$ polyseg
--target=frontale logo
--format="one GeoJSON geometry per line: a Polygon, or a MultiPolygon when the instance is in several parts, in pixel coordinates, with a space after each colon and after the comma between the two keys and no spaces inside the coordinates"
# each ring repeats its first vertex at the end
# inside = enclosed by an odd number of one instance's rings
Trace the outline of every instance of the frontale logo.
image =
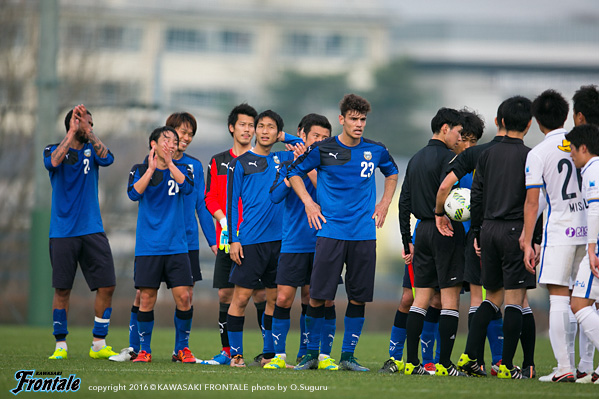
{"type": "Polygon", "coordinates": [[[39,372],[37,374],[35,370],[20,370],[15,373],[14,377],[17,382],[17,386],[13,389],[9,391],[15,395],[21,392],[75,392],[80,389],[81,379],[77,378],[75,374],[71,374],[68,378],[63,378],[60,372],[53,373],[39,372]],[[39,375],[54,375],[54,377],[40,378],[35,378],[39,375]]]}
{"type": "Polygon", "coordinates": [[[577,228],[570,227],[565,230],[565,233],[567,237],[586,237],[587,235],[587,226],[583,226],[579,227],[575,227],[577,228]]]}

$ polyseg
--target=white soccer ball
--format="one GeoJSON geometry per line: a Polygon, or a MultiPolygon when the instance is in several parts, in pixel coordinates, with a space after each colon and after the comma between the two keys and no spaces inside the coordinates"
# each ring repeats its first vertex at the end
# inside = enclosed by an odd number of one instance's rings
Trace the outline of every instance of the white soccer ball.
{"type": "Polygon", "coordinates": [[[451,191],[444,204],[444,209],[449,218],[455,221],[462,222],[470,220],[470,189],[464,188],[456,188],[451,191]]]}

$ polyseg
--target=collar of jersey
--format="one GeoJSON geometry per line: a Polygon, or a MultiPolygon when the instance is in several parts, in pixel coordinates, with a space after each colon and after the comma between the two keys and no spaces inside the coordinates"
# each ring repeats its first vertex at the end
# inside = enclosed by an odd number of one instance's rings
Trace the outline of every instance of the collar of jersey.
{"type": "Polygon", "coordinates": [[[581,174],[584,174],[586,170],[590,167],[591,164],[596,162],[599,161],[599,156],[594,156],[596,157],[592,157],[581,170],[581,174]]]}
{"type": "Polygon", "coordinates": [[[353,149],[359,146],[363,143],[363,139],[361,136],[360,139],[360,143],[359,143],[355,146],[351,147],[344,145],[339,139],[339,135],[335,136],[335,139],[339,145],[347,149],[353,149]]]}
{"type": "Polygon", "coordinates": [[[545,136],[544,140],[548,139],[557,135],[564,134],[568,133],[566,129],[562,128],[559,128],[552,131],[548,132],[545,136]]]}

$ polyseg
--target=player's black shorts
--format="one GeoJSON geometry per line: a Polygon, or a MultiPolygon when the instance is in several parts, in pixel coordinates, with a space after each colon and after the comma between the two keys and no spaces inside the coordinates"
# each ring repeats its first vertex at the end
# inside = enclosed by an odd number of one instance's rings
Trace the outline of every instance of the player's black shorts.
{"type": "Polygon", "coordinates": [[[159,288],[162,281],[166,282],[167,288],[171,288],[181,286],[193,286],[193,279],[188,252],[181,254],[144,256],[135,256],[134,276],[135,288],[145,287],[150,288],[159,288]]]}
{"type": "Polygon", "coordinates": [[[482,285],[481,274],[481,259],[476,253],[474,247],[474,234],[470,231],[469,231],[466,238],[465,255],[465,262],[464,281],[470,284],[481,286],[482,285]]]}
{"type": "Polygon", "coordinates": [[[299,287],[310,284],[310,279],[312,271],[314,258],[314,253],[281,253],[279,257],[276,280],[277,285],[285,285],[293,287],[299,287]]]}
{"type": "Polygon", "coordinates": [[[229,278],[232,266],[232,261],[229,254],[223,250],[219,249],[217,253],[215,262],[213,280],[213,288],[234,288],[234,284],[229,282],[229,278]]]}
{"type": "Polygon", "coordinates": [[[534,288],[536,279],[534,275],[526,271],[523,259],[523,253],[520,249],[519,240],[523,227],[523,221],[519,220],[511,221],[485,220],[482,225],[480,235],[481,239],[482,281],[484,287],[488,290],[534,288]]]}
{"type": "Polygon", "coordinates": [[[244,257],[241,265],[233,264],[230,275],[229,282],[242,287],[254,289],[267,288],[276,288],[276,283],[277,267],[281,245],[281,241],[274,241],[264,243],[244,245],[243,250],[244,257]]]}
{"type": "Polygon", "coordinates": [[[422,220],[416,230],[413,261],[414,277],[414,286],[418,288],[438,288],[442,289],[459,285],[463,282],[464,268],[464,247],[465,243],[464,228],[462,223],[452,221],[454,236],[449,238],[439,233],[434,220],[422,220]]]}
{"type": "Polygon", "coordinates": [[[52,268],[52,287],[60,289],[72,289],[78,262],[90,290],[94,291],[102,287],[111,287],[116,285],[116,281],[113,258],[106,234],[102,232],[83,236],[60,238],[49,238],[49,249],[52,268]]]}
{"type": "Polygon", "coordinates": [[[202,276],[201,272],[199,254],[199,250],[191,250],[187,252],[190,260],[191,269],[194,282],[202,280],[202,276]]]}
{"type": "Polygon", "coordinates": [[[334,300],[344,264],[346,265],[345,284],[348,300],[354,300],[360,302],[372,302],[373,297],[376,260],[376,240],[351,241],[347,240],[340,240],[323,237],[318,237],[316,242],[314,263],[310,283],[310,297],[319,300],[334,300]]]}

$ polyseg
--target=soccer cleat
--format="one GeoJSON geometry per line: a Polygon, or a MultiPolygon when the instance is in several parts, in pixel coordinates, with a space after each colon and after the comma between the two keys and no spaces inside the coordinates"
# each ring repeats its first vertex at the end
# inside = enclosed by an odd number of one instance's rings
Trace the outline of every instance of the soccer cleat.
{"type": "Polygon", "coordinates": [[[523,378],[530,378],[528,379],[536,378],[536,373],[535,366],[528,366],[522,368],[522,374],[523,378]]]}
{"type": "Polygon", "coordinates": [[[196,359],[192,352],[191,352],[187,346],[183,350],[179,350],[175,358],[175,355],[173,355],[173,361],[177,362],[186,363],[196,363],[196,359]]]}
{"type": "Polygon", "coordinates": [[[284,369],[287,367],[284,356],[280,355],[275,355],[275,357],[271,359],[268,363],[263,366],[264,369],[284,369]]]}
{"type": "Polygon", "coordinates": [[[575,382],[576,378],[572,372],[566,372],[566,373],[559,375],[557,373],[552,377],[551,381],[554,382],[575,382]]]}
{"type": "Polygon", "coordinates": [[[231,367],[246,367],[243,356],[239,354],[237,355],[236,355],[231,359],[230,364],[231,367]]]}
{"type": "Polygon", "coordinates": [[[403,361],[399,360],[399,361],[394,359],[392,356],[391,358],[386,361],[378,372],[381,373],[387,373],[389,374],[402,372],[404,369],[404,365],[403,361]]]}
{"type": "Polygon", "coordinates": [[[498,378],[505,379],[522,379],[523,377],[520,369],[516,366],[514,366],[514,368],[510,370],[506,366],[502,364],[499,368],[497,375],[498,378]]]}
{"type": "Polygon", "coordinates": [[[496,377],[499,370],[500,365],[502,364],[502,360],[500,359],[499,361],[491,366],[491,375],[496,377]]]}
{"type": "Polygon", "coordinates": [[[430,375],[422,365],[423,364],[414,365],[411,363],[407,362],[406,364],[405,362],[404,374],[409,375],[430,375]]]}
{"type": "Polygon", "coordinates": [[[260,355],[255,356],[252,362],[247,366],[254,367],[263,367],[264,365],[263,361],[264,359],[264,354],[262,353],[258,354],[260,355]]]}
{"type": "Polygon", "coordinates": [[[111,346],[104,346],[103,348],[98,351],[94,351],[92,346],[91,348],[90,346],[89,356],[94,359],[107,359],[111,357],[112,356],[118,355],[117,353],[113,351],[111,346]]]}
{"type": "Polygon", "coordinates": [[[587,376],[589,374],[578,369],[576,369],[576,380],[581,379],[587,376]]]}
{"type": "Polygon", "coordinates": [[[228,355],[226,351],[221,351],[219,354],[215,355],[212,359],[208,360],[204,360],[200,362],[200,364],[207,365],[229,365],[231,361],[231,359],[229,355],[228,355]]]}
{"type": "Polygon", "coordinates": [[[461,371],[470,376],[482,377],[486,377],[487,375],[486,373],[478,363],[476,359],[472,359],[464,352],[460,357],[460,358],[457,364],[457,368],[461,371]]]}
{"type": "Polygon", "coordinates": [[[362,366],[357,362],[357,358],[356,358],[352,355],[350,355],[348,359],[340,362],[339,367],[341,370],[356,371],[362,371],[360,372],[371,371],[367,368],[362,366]]]}
{"type": "Polygon", "coordinates": [[[313,357],[312,355],[308,354],[304,355],[301,361],[298,365],[294,367],[294,370],[300,370],[317,369],[318,367],[318,357],[313,357]]]}
{"type": "Polygon", "coordinates": [[[339,367],[335,362],[335,360],[328,355],[324,355],[319,355],[318,369],[323,370],[335,371],[339,369],[339,367]]]}
{"type": "Polygon", "coordinates": [[[464,377],[468,377],[466,376],[468,375],[458,370],[454,364],[452,363],[447,367],[443,366],[443,365],[439,363],[437,364],[436,365],[436,370],[435,375],[440,376],[464,377]]]}
{"type": "Polygon", "coordinates": [[[547,375],[539,377],[539,379],[538,380],[542,382],[552,382],[552,378],[553,378],[557,371],[557,367],[554,367],[551,373],[547,375]]]}
{"type": "Polygon", "coordinates": [[[424,365],[425,370],[431,375],[435,375],[436,373],[437,367],[436,369],[436,364],[431,362],[424,365]]]}
{"type": "Polygon", "coordinates": [[[595,372],[591,373],[593,374],[588,374],[585,376],[581,378],[577,378],[576,383],[584,383],[599,384],[599,374],[595,372]]]}
{"type": "Polygon", "coordinates": [[[141,350],[133,361],[134,362],[143,362],[150,363],[151,361],[151,354],[143,350],[141,350]]]}
{"type": "Polygon", "coordinates": [[[299,364],[305,356],[306,355],[301,355],[303,356],[298,356],[296,359],[296,364],[299,364]]]}
{"type": "Polygon", "coordinates": [[[67,359],[67,350],[66,350],[62,348],[57,348],[54,352],[54,353],[48,358],[53,360],[62,359],[67,359]]]}
{"type": "Polygon", "coordinates": [[[111,356],[108,358],[110,361],[123,362],[129,361],[134,359],[138,355],[137,354],[133,349],[132,347],[128,347],[121,350],[119,354],[111,356]]]}

